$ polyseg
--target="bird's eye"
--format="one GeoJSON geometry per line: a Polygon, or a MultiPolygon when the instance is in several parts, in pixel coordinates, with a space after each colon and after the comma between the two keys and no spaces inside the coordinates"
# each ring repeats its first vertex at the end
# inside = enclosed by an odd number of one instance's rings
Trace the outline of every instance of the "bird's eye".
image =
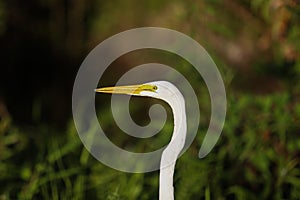
{"type": "Polygon", "coordinates": [[[157,86],[153,86],[153,90],[157,90],[158,89],[157,86]]]}

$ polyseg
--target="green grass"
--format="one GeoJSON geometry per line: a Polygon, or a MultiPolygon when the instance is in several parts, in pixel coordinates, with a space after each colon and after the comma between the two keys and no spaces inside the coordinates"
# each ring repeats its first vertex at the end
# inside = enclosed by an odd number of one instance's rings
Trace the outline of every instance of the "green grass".
{"type": "MultiPolygon", "coordinates": [[[[205,159],[198,159],[197,154],[202,137],[199,133],[206,130],[200,130],[195,142],[179,160],[176,166],[175,181],[175,195],[179,199],[300,199],[300,180],[299,157],[300,140],[297,134],[300,129],[300,103],[295,101],[288,93],[273,94],[260,96],[240,93],[234,93],[228,95],[228,112],[224,130],[217,145],[205,159]]],[[[105,166],[89,155],[80,142],[73,124],[69,125],[68,129],[58,134],[54,131],[45,131],[47,127],[42,127],[32,130],[42,135],[38,138],[29,138],[25,136],[29,133],[21,130],[8,118],[0,122],[1,130],[0,134],[1,138],[0,193],[2,199],[85,199],[89,198],[100,199],[156,199],[158,194],[158,172],[142,174],[130,174],[117,171],[105,166]],[[47,140],[40,140],[41,137],[47,137],[47,140]]]]}

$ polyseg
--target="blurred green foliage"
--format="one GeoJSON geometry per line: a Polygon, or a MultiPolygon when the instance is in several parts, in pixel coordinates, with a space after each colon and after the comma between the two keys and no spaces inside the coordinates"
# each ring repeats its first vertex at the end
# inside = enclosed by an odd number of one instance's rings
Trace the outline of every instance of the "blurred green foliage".
{"type": "MultiPolygon", "coordinates": [[[[300,199],[300,81],[300,3],[295,0],[252,0],[158,1],[117,0],[113,1],[66,1],[30,1],[26,4],[15,1],[0,1],[0,35],[3,48],[0,52],[5,56],[2,72],[8,72],[7,78],[2,73],[0,89],[0,199],[107,199],[111,200],[128,199],[158,199],[158,172],[139,174],[130,174],[117,171],[102,164],[92,157],[83,146],[78,136],[71,117],[71,109],[66,105],[71,104],[70,91],[76,73],[84,56],[98,43],[111,35],[130,28],[145,26],[160,26],[177,30],[189,35],[198,41],[207,49],[220,69],[226,86],[228,100],[227,115],[224,129],[218,143],[211,153],[203,159],[199,160],[197,154],[210,119],[209,96],[200,78],[195,75],[187,63],[176,59],[171,55],[146,51],[140,54],[133,53],[113,64],[124,68],[112,68],[102,82],[110,84],[121,75],[119,73],[146,61],[160,60],[173,66],[188,77],[194,88],[199,94],[201,117],[200,129],[192,145],[183,156],[178,159],[175,174],[175,199],[300,199]],[[29,71],[16,75],[21,64],[27,67],[29,71]],[[43,70],[35,72],[44,64],[48,71],[46,78],[43,70]],[[16,85],[8,85],[10,77],[15,77],[16,85]],[[27,85],[25,76],[37,81],[27,85]],[[30,49],[40,53],[37,57],[32,57],[30,49]],[[39,57],[42,61],[32,68],[32,60],[38,61],[39,57]],[[16,90],[25,83],[26,90],[16,90]],[[20,91],[20,97],[14,91],[20,91]],[[63,126],[57,126],[62,121],[63,126]]],[[[168,143],[173,124],[170,119],[159,136],[148,140],[131,140],[116,127],[111,118],[109,97],[102,97],[97,106],[103,127],[111,131],[111,140],[136,152],[155,149],[168,143]]],[[[148,123],[143,111],[158,100],[133,99],[133,117],[140,119],[139,123],[148,123]]]]}

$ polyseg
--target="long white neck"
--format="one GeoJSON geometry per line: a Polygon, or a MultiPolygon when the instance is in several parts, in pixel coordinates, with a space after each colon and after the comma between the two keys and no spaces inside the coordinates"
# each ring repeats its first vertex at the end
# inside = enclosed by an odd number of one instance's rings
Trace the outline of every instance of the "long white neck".
{"type": "Polygon", "coordinates": [[[184,99],[181,93],[175,95],[170,101],[170,99],[166,102],[171,106],[172,110],[174,119],[174,129],[172,137],[170,142],[162,154],[160,165],[160,176],[159,185],[160,183],[159,192],[159,200],[174,200],[173,178],[175,166],[176,161],[180,153],[184,146],[185,142],[187,129],[186,120],[185,104],[184,99]]]}

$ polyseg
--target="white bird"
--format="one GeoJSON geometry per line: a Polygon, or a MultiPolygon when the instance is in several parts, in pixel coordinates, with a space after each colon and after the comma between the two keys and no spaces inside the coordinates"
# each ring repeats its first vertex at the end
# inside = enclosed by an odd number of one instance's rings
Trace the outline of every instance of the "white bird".
{"type": "Polygon", "coordinates": [[[168,103],[172,109],[174,121],[174,125],[173,134],[170,142],[163,152],[160,163],[159,193],[159,200],[174,200],[173,178],[175,165],[177,159],[180,153],[184,146],[186,137],[187,127],[186,118],[185,103],[184,98],[180,91],[174,85],[169,82],[165,81],[156,81],[139,85],[121,86],[109,87],[101,88],[94,90],[97,92],[105,93],[124,94],[138,96],[145,96],[160,99],[168,103]]]}

